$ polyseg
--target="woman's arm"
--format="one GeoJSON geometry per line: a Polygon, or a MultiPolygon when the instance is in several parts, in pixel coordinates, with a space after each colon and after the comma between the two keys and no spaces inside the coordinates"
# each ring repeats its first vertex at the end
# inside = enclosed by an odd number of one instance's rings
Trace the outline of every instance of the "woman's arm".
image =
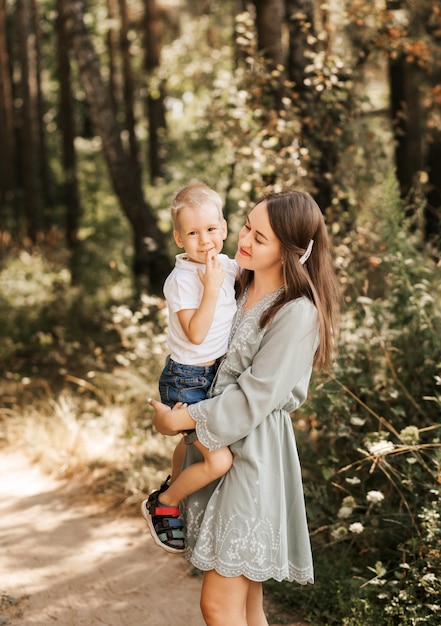
{"type": "Polygon", "coordinates": [[[245,437],[258,426],[273,411],[288,406],[293,410],[299,407],[306,398],[313,362],[314,353],[318,343],[318,334],[317,311],[310,301],[304,298],[291,302],[278,312],[265,334],[252,359],[251,365],[244,370],[233,383],[228,384],[221,394],[190,406],[189,413],[194,419],[199,440],[210,450],[231,444],[245,437]]]}
{"type": "Polygon", "coordinates": [[[191,417],[185,405],[181,405],[180,408],[171,408],[160,402],[149,398],[148,402],[155,409],[155,415],[152,422],[153,425],[157,431],[164,435],[175,435],[186,430],[190,430],[195,428],[195,422],[191,417]]]}
{"type": "Polygon", "coordinates": [[[154,427],[164,435],[175,435],[183,431],[196,428],[200,441],[211,450],[230,444],[244,437],[259,425],[259,423],[294,392],[294,403],[299,407],[305,399],[312,367],[313,358],[318,339],[317,313],[314,306],[305,298],[287,306],[278,313],[268,329],[257,352],[254,356],[251,366],[240,375],[235,382],[227,386],[221,394],[193,405],[191,409],[194,419],[186,407],[172,409],[154,400],[149,401],[155,410],[154,427]]]}

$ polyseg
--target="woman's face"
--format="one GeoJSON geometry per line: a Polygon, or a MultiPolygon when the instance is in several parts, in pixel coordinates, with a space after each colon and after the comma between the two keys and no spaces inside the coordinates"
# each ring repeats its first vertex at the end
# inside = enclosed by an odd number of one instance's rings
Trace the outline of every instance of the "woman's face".
{"type": "Polygon", "coordinates": [[[242,268],[256,272],[282,271],[281,248],[280,242],[270,225],[266,203],[265,201],[257,204],[250,213],[245,224],[239,232],[238,249],[235,257],[237,262],[242,268]]]}

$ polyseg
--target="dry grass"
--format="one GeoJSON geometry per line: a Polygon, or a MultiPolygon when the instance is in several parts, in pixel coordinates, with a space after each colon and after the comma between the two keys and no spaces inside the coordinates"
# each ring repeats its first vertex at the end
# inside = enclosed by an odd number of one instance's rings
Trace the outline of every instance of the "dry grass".
{"type": "Polygon", "coordinates": [[[1,381],[1,396],[9,400],[9,408],[0,409],[0,439],[2,445],[21,449],[47,472],[70,479],[73,496],[87,499],[99,497],[105,507],[119,508],[126,513],[137,510],[139,503],[148,492],[162,481],[168,469],[175,441],[152,431],[151,417],[146,398],[153,393],[151,388],[128,371],[116,371],[110,375],[95,376],[93,381],[67,378],[65,384],[57,394],[53,394],[44,381],[1,381]]]}

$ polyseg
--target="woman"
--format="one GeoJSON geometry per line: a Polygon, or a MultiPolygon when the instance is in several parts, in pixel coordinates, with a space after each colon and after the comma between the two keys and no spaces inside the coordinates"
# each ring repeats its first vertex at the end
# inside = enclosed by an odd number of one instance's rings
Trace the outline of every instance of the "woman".
{"type": "MultiPolygon", "coordinates": [[[[201,598],[201,607],[206,625],[214,626],[267,626],[263,605],[262,582],[269,579],[297,581],[302,584],[313,583],[313,569],[300,468],[290,414],[305,401],[313,365],[322,368],[330,365],[336,316],[336,284],[329,253],[329,245],[324,219],[318,206],[308,193],[288,191],[267,196],[253,208],[240,232],[236,260],[242,269],[238,297],[238,309],[231,333],[228,352],[218,371],[209,399],[193,405],[172,410],[158,402],[150,401],[155,410],[154,427],[167,436],[195,427],[199,441],[211,450],[228,445],[233,453],[233,466],[223,478],[187,498],[183,512],[186,525],[187,557],[198,568],[204,571],[201,598]]],[[[185,462],[189,465],[197,460],[197,451],[190,445],[185,462]]]]}

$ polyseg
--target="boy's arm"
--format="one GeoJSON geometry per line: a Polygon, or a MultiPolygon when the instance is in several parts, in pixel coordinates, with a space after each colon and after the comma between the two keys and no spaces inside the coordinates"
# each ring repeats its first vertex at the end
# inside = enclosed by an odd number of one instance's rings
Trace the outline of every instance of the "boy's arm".
{"type": "Polygon", "coordinates": [[[198,271],[199,277],[204,287],[202,298],[198,309],[184,309],[177,312],[178,319],[186,336],[191,343],[198,345],[204,341],[212,324],[218,297],[225,275],[225,271],[222,264],[218,259],[216,254],[209,252],[207,256],[206,270],[204,274],[199,268],[198,271]]]}

